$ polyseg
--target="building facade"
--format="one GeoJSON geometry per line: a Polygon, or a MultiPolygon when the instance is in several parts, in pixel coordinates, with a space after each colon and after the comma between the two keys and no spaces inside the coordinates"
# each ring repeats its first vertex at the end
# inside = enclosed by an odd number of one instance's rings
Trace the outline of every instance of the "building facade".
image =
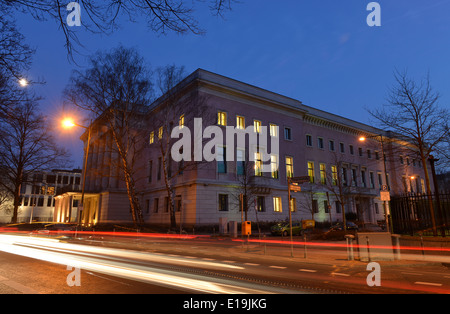
{"type": "MultiPolygon", "coordinates": [[[[66,170],[60,169],[56,169],[51,171],[45,171],[35,172],[26,176],[20,190],[21,196],[18,213],[18,222],[49,222],[54,221],[55,204],[58,194],[64,193],[64,191],[75,191],[80,190],[81,176],[81,169],[66,170]]],[[[8,223],[11,221],[12,201],[11,203],[11,210],[3,210],[0,219],[1,223],[8,223]]],[[[78,203],[75,201],[72,205],[76,207],[78,203]]]]}
{"type": "MultiPolygon", "coordinates": [[[[183,169],[181,165],[187,160],[164,159],[157,139],[164,138],[163,127],[154,119],[158,106],[163,106],[162,97],[149,108],[144,124],[137,133],[147,144],[137,157],[136,185],[145,223],[152,224],[168,224],[170,220],[168,191],[164,180],[165,171],[175,172],[182,169],[171,181],[176,220],[184,226],[212,225],[224,221],[256,220],[272,222],[286,220],[292,210],[292,220],[313,219],[319,222],[342,222],[344,213],[354,213],[360,221],[374,223],[385,218],[386,203],[380,197],[380,190],[389,190],[392,195],[407,192],[425,193],[424,174],[414,148],[410,143],[398,140],[389,132],[307,106],[299,101],[207,71],[199,69],[183,80],[176,88],[179,98],[193,97],[193,101],[171,118],[170,127],[184,127],[191,131],[193,145],[201,143],[203,152],[214,151],[216,159],[207,161],[205,157],[196,167],[183,169]],[[288,177],[308,177],[309,181],[301,184],[302,192],[292,192],[288,202],[288,177]],[[203,119],[199,132],[202,140],[195,142],[196,125],[193,117],[189,115],[196,103],[202,106],[201,114],[194,117],[203,119]],[[222,140],[211,145],[209,127],[221,130],[222,140]],[[262,134],[267,135],[266,141],[250,142],[250,136],[262,134]],[[243,212],[243,194],[252,201],[243,212]],[[246,139],[244,143],[237,141],[241,132],[246,139]]],[[[79,218],[85,224],[131,222],[131,212],[125,185],[121,177],[119,167],[112,166],[112,161],[118,158],[112,149],[113,141],[106,128],[98,127],[92,129],[86,172],[86,200],[79,218]]],[[[67,211],[62,205],[70,197],[79,199],[79,194],[61,196],[55,210],[55,220],[67,222],[67,211]]],[[[87,146],[87,134],[81,136],[87,146]]]]}

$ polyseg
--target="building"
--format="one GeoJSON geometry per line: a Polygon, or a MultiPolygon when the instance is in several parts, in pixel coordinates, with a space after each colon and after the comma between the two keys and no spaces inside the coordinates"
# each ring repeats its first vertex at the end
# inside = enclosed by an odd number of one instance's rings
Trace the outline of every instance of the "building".
{"type": "MultiPolygon", "coordinates": [[[[199,69],[184,79],[174,90],[179,99],[193,98],[195,103],[202,106],[202,114],[196,118],[204,118],[200,131],[205,141],[208,126],[221,128],[224,140],[217,146],[216,159],[182,172],[172,179],[176,221],[189,226],[217,224],[221,221],[241,221],[243,215],[241,211],[242,177],[249,171],[247,183],[251,188],[252,201],[245,211],[246,219],[253,221],[279,221],[287,219],[291,207],[293,220],[313,219],[319,222],[331,222],[342,221],[344,213],[354,213],[360,220],[373,223],[386,218],[384,214],[386,203],[380,199],[380,191],[387,188],[393,195],[413,191],[420,193],[424,192],[424,174],[416,155],[416,150],[410,143],[398,140],[389,132],[307,106],[299,101],[213,73],[199,69]],[[253,134],[264,133],[267,129],[267,143],[257,141],[256,148],[247,142],[231,141],[240,132],[249,137],[253,134]],[[310,181],[301,185],[302,192],[292,193],[290,205],[288,201],[288,177],[306,177],[310,181]],[[226,133],[230,125],[236,134],[226,133]],[[251,164],[250,171],[244,166],[251,164]]],[[[131,212],[124,182],[120,177],[118,167],[113,167],[111,161],[118,159],[111,149],[113,142],[111,136],[99,120],[92,125],[86,176],[86,202],[79,220],[85,224],[131,222],[131,212]]],[[[135,182],[145,222],[149,224],[168,224],[170,220],[167,188],[164,181],[164,170],[175,172],[184,161],[175,162],[173,157],[165,168],[156,139],[163,136],[164,127],[156,122],[157,108],[164,106],[165,98],[161,96],[149,109],[137,133],[146,143],[145,149],[139,152],[135,182]]],[[[188,114],[193,110],[186,105],[185,112],[180,111],[167,122],[172,128],[179,125],[195,132],[195,120],[188,114]]],[[[64,209],[57,204],[55,214],[57,221],[66,221],[68,216],[63,214],[64,209]]],[[[79,194],[61,196],[61,205],[64,197],[79,197],[79,194]]],[[[88,137],[85,133],[82,137],[86,147],[88,137]]]]}
{"type": "MultiPolygon", "coordinates": [[[[43,222],[54,221],[54,217],[55,201],[58,194],[67,191],[80,191],[81,173],[81,169],[66,170],[58,169],[50,171],[44,171],[36,172],[27,175],[24,179],[25,184],[22,185],[20,190],[21,196],[18,214],[18,222],[43,222]]],[[[3,210],[0,217],[0,221],[8,224],[11,220],[11,214],[7,211],[3,210]]],[[[75,201],[72,205],[76,207],[78,203],[75,201]]]]}

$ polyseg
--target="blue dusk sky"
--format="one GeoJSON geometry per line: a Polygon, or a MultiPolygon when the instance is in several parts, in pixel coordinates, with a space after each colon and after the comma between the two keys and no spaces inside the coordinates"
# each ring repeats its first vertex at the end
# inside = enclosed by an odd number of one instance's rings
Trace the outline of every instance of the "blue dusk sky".
{"type": "MultiPolygon", "coordinates": [[[[68,81],[72,70],[86,66],[86,57],[99,50],[108,50],[121,44],[127,47],[136,47],[152,68],[169,64],[184,65],[187,74],[201,68],[299,100],[310,106],[367,124],[372,124],[366,108],[380,107],[385,101],[389,87],[393,85],[393,73],[395,69],[408,71],[411,76],[419,80],[429,73],[432,85],[441,95],[440,105],[448,108],[450,99],[450,0],[401,0],[377,1],[381,7],[381,27],[369,27],[365,21],[370,12],[366,10],[369,0],[324,0],[318,1],[296,0],[239,0],[223,18],[213,16],[207,8],[207,3],[194,14],[205,31],[205,35],[177,34],[158,35],[148,29],[145,22],[121,21],[121,29],[109,35],[90,33],[80,26],[76,30],[83,47],[76,46],[80,53],[74,55],[77,64],[69,62],[64,45],[64,35],[54,20],[43,22],[35,20],[29,15],[17,14],[17,26],[24,35],[28,44],[36,49],[32,67],[27,76],[34,80],[41,78],[46,81],[45,85],[34,87],[35,91],[44,97],[41,109],[56,123],[62,113],[62,92],[68,81]]],[[[74,167],[82,167],[82,145],[79,139],[81,131],[77,130],[70,134],[56,134],[62,144],[73,152],[74,167]]]]}

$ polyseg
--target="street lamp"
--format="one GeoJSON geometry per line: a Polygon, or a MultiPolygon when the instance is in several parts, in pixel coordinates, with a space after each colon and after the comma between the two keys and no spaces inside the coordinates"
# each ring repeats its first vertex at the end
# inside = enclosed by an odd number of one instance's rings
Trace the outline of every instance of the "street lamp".
{"type": "MultiPolygon", "coordinates": [[[[385,156],[384,147],[383,135],[379,134],[380,135],[376,135],[367,137],[363,136],[359,137],[359,141],[361,142],[365,142],[367,138],[374,139],[378,141],[378,138],[380,138],[381,150],[381,155],[383,162],[384,173],[385,179],[385,188],[381,188],[386,191],[386,190],[389,191],[388,178],[386,164],[386,160],[385,156]]],[[[390,220],[389,201],[383,201],[384,203],[385,214],[386,226],[386,230],[391,230],[392,226],[392,224],[390,224],[390,220]]]]}
{"type": "Polygon", "coordinates": [[[80,224],[81,219],[80,214],[80,206],[83,210],[84,206],[84,202],[85,186],[87,167],[87,163],[89,151],[91,135],[91,122],[88,127],[75,123],[73,119],[69,118],[66,118],[62,120],[62,124],[63,128],[68,129],[73,127],[76,126],[86,129],[88,132],[88,138],[86,151],[85,155],[83,177],[82,186],[82,190],[81,205],[78,206],[77,213],[77,218],[78,222],[76,223],[80,224]]]}
{"type": "Polygon", "coordinates": [[[19,85],[22,87],[24,87],[28,86],[29,83],[28,82],[25,78],[21,78],[19,81],[19,85]]]}

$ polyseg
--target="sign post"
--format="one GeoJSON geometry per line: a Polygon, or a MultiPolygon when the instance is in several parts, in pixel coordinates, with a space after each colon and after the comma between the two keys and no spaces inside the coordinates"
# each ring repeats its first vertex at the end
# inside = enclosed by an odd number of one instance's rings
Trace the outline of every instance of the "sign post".
{"type": "Polygon", "coordinates": [[[309,176],[304,176],[302,177],[288,177],[287,182],[288,180],[288,202],[289,220],[290,232],[291,252],[291,257],[293,257],[293,253],[292,222],[291,201],[291,191],[296,192],[300,192],[301,190],[301,186],[300,188],[299,184],[309,182],[310,179],[309,176]]]}

